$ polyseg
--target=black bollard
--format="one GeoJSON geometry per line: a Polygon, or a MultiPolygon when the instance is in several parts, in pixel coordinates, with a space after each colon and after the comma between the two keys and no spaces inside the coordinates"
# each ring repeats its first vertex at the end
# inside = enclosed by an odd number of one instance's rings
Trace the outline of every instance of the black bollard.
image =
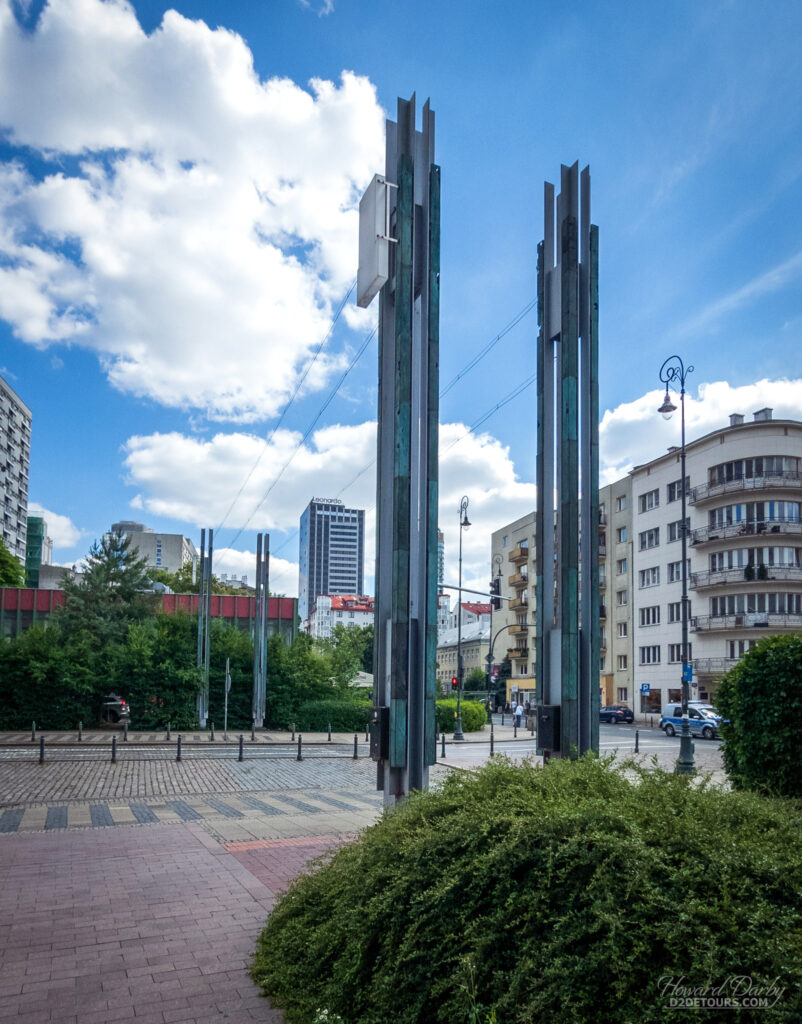
{"type": "Polygon", "coordinates": [[[366,724],[365,733],[365,742],[369,742],[370,737],[369,732],[369,723],[366,724]]]}
{"type": "Polygon", "coordinates": [[[123,741],[126,742],[128,741],[128,722],[127,719],[124,723],[123,734],[123,741]]]}
{"type": "Polygon", "coordinates": [[[32,724],[31,738],[31,742],[35,742],[36,738],[35,734],[36,730],[36,725],[35,720],[32,724]]]}
{"type": "Polygon", "coordinates": [[[243,747],[244,741],[243,734],[239,734],[239,746],[238,761],[242,762],[244,759],[244,745],[243,747]]]}
{"type": "Polygon", "coordinates": [[[213,720],[210,724],[210,742],[214,742],[215,739],[214,734],[214,725],[213,720]]]}
{"type": "Polygon", "coordinates": [[[253,742],[257,741],[256,740],[255,728],[256,729],[255,723],[255,719],[252,720],[251,741],[253,742]]]}
{"type": "Polygon", "coordinates": [[[635,734],[635,752],[638,753],[639,751],[639,731],[640,730],[636,729],[635,734]]]}
{"type": "Polygon", "coordinates": [[[295,723],[293,723],[292,726],[292,733],[291,742],[295,742],[296,737],[295,736],[295,723]]]}
{"type": "Polygon", "coordinates": [[[332,737],[331,734],[331,724],[329,721],[328,726],[328,742],[331,742],[332,737]]]}
{"type": "Polygon", "coordinates": [[[177,737],[177,750],[176,761],[179,762],[182,760],[181,755],[182,737],[180,733],[177,737]]]}
{"type": "Polygon", "coordinates": [[[79,721],[78,726],[78,742],[82,742],[82,722],[79,721]]]}
{"type": "Polygon", "coordinates": [[[298,747],[297,760],[300,761],[302,760],[302,736],[300,733],[298,736],[298,747]]]}
{"type": "Polygon", "coordinates": [[[490,745],[490,757],[494,756],[494,734],[493,729],[491,724],[490,745]]]}
{"type": "Polygon", "coordinates": [[[514,720],[514,739],[517,738],[517,720],[518,719],[514,720]]]}
{"type": "Polygon", "coordinates": [[[441,757],[445,759],[446,758],[445,743],[445,732],[442,732],[441,737],[441,757]]]}
{"type": "Polygon", "coordinates": [[[354,748],[353,759],[358,760],[358,737],[356,733],[354,735],[354,748]]]}
{"type": "Polygon", "coordinates": [[[504,713],[502,710],[501,717],[501,724],[503,727],[505,723],[504,718],[504,713]]]}
{"type": "Polygon", "coordinates": [[[111,763],[115,764],[117,759],[116,756],[116,737],[112,737],[111,758],[111,763]]]}
{"type": "Polygon", "coordinates": [[[39,762],[40,764],[44,763],[44,755],[45,739],[44,735],[40,735],[40,741],[39,762]]]}
{"type": "Polygon", "coordinates": [[[169,720],[167,724],[166,735],[166,741],[170,742],[171,736],[170,723],[169,720]]]}

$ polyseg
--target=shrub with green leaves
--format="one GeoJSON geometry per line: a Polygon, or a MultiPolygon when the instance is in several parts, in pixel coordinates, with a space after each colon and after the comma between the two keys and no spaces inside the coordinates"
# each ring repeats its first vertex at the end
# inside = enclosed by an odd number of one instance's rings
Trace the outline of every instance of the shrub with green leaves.
{"type": "MultiPolygon", "coordinates": [[[[461,713],[463,732],[473,732],[482,730],[487,722],[487,713],[484,705],[477,701],[461,700],[461,713]]],[[[436,701],[436,713],[438,734],[443,732],[450,733],[454,732],[454,723],[457,707],[457,702],[455,698],[436,701]]]]}
{"type": "Polygon", "coordinates": [[[767,637],[749,650],[740,662],[729,671],[722,681],[716,695],[716,707],[727,722],[722,726],[724,766],[733,785],[739,789],[754,789],[785,796],[802,797],[802,744],[800,740],[800,723],[802,719],[802,634],[767,637]]]}
{"type": "MultiPolygon", "coordinates": [[[[452,773],[441,790],[413,795],[312,872],[301,876],[279,900],[261,935],[252,965],[252,977],[293,1024],[310,1024],[321,1007],[353,1024],[448,1024],[460,1022],[639,1024],[688,1020],[688,1009],[671,1008],[665,978],[693,987],[724,985],[731,976],[749,976],[755,985],[775,983],[781,994],[770,1010],[726,1010],[726,1021],[796,1022],[802,1019],[802,878],[802,805],[749,793],[725,791],[672,774],[586,758],[577,762],[555,761],[544,768],[500,760],[475,773],[452,773]]],[[[695,1021],[723,1020],[721,1010],[691,1013],[695,1021]]]]}

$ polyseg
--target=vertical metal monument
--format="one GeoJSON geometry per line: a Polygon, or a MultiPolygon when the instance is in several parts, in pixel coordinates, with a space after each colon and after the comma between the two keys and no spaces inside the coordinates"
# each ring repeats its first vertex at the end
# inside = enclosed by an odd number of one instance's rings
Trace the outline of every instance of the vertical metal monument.
{"type": "Polygon", "coordinates": [[[257,537],[254,617],[252,634],[254,647],[252,719],[255,728],[263,728],[266,711],[266,693],[267,643],[266,630],[269,593],[269,534],[258,533],[257,537]]]}
{"type": "Polygon", "coordinates": [[[201,677],[201,685],[197,700],[197,713],[200,726],[205,727],[209,710],[209,677],[210,631],[211,585],[213,552],[213,529],[209,530],[208,553],[205,544],[206,531],[202,528],[200,559],[198,579],[199,583],[197,661],[201,677]]]}
{"type": "Polygon", "coordinates": [[[556,233],[554,185],[544,185],[544,238],[538,247],[537,444],[536,575],[536,665],[539,747],[546,756],[574,757],[589,750],[598,751],[599,669],[600,640],[599,623],[598,393],[598,227],[590,223],[590,175],[587,167],[579,174],[578,163],[561,169],[561,186],[556,202],[556,233]]]}
{"type": "Polygon", "coordinates": [[[374,661],[374,717],[370,750],[377,763],[377,788],[383,790],[385,804],[392,804],[428,784],[428,768],[436,759],[435,678],[437,633],[437,526],[438,478],[440,169],[434,162],[434,115],[427,100],[422,112],[422,131],[416,131],[415,95],[408,101],[398,100],[397,122],[386,122],[386,172],[374,178],[360,204],[360,257],[357,303],[364,306],[379,292],[379,394],[378,429],[376,599],[374,661]]]}

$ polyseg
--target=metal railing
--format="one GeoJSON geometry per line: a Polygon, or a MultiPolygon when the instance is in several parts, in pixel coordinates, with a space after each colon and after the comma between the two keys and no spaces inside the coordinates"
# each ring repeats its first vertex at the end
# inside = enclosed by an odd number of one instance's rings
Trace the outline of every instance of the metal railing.
{"type": "Polygon", "coordinates": [[[756,477],[744,477],[717,483],[709,483],[691,488],[688,493],[688,503],[692,505],[727,494],[751,491],[778,489],[802,489],[802,475],[794,473],[774,473],[756,477]]]}
{"type": "Polygon", "coordinates": [[[783,519],[759,522],[739,522],[720,525],[712,525],[691,530],[691,543],[696,545],[734,537],[747,536],[779,535],[802,535],[802,521],[796,520],[783,519]]]}
{"type": "Polygon", "coordinates": [[[754,574],[750,579],[745,573],[745,567],[739,567],[723,570],[707,570],[690,573],[689,584],[691,589],[699,589],[710,587],[743,582],[764,582],[779,580],[802,582],[802,567],[780,566],[774,566],[766,565],[766,575],[761,578],[759,574],[760,566],[753,566],[754,574]]]}
{"type": "Polygon", "coordinates": [[[691,617],[689,624],[690,629],[695,632],[710,631],[729,631],[745,629],[794,629],[798,630],[802,628],[802,614],[754,612],[721,616],[704,615],[691,617]]]}

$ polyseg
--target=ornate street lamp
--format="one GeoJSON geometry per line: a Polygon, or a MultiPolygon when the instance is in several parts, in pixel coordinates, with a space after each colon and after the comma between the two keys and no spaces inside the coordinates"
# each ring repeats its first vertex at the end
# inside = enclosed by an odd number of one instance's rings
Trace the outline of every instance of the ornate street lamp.
{"type": "Polygon", "coordinates": [[[682,722],[680,738],[680,752],[675,771],[679,774],[695,774],[694,749],[690,730],[688,708],[689,696],[688,622],[687,571],[686,461],[684,400],[686,376],[694,370],[693,366],[685,367],[682,360],[677,354],[665,361],[660,369],[659,380],[666,385],[666,392],[662,406],[657,410],[668,420],[676,409],[671,400],[669,388],[670,384],[679,385],[681,417],[681,554],[682,561],[681,574],[682,587],[681,618],[682,686],[681,690],[682,722]]]}
{"type": "Polygon", "coordinates": [[[462,591],[462,531],[471,525],[467,515],[469,500],[467,496],[463,496],[460,505],[459,556],[458,603],[457,609],[458,623],[457,652],[457,712],[454,727],[453,741],[464,741],[461,717],[461,698],[463,687],[463,679],[464,671],[461,648],[462,605],[461,597],[462,591]]]}

